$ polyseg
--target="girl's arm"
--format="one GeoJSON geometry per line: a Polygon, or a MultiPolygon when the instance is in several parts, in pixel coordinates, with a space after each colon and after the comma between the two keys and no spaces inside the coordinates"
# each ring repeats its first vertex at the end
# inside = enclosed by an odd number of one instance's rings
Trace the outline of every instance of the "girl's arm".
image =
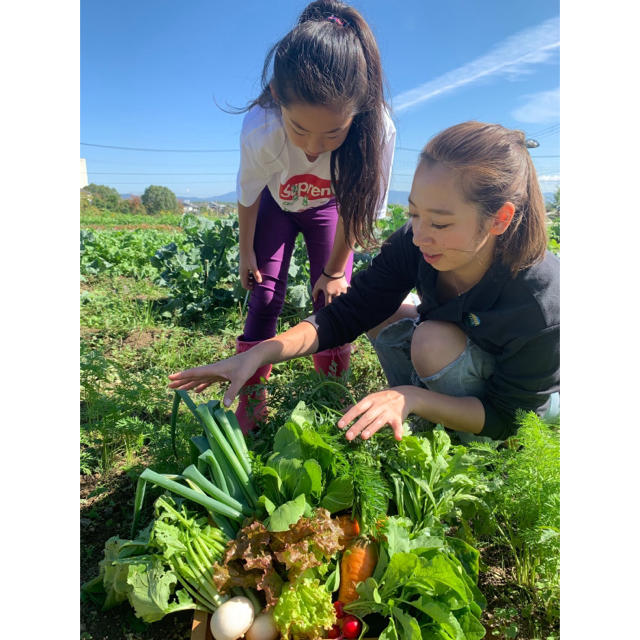
{"type": "Polygon", "coordinates": [[[223,403],[226,407],[230,405],[242,386],[259,367],[285,361],[296,357],[308,355],[316,352],[318,348],[318,341],[316,329],[311,323],[304,321],[283,333],[260,343],[248,351],[217,362],[212,364],[191,369],[169,375],[169,388],[179,390],[193,390],[198,394],[215,382],[230,382],[229,386],[224,395],[223,403]]]}
{"type": "Polygon", "coordinates": [[[400,440],[403,432],[402,424],[410,413],[420,416],[435,423],[439,423],[453,430],[477,434],[482,431],[485,420],[484,406],[478,398],[470,396],[464,397],[454,397],[411,385],[392,388],[368,395],[348,410],[338,422],[338,427],[344,429],[355,420],[354,424],[347,431],[346,438],[351,440],[360,434],[363,439],[367,439],[382,427],[389,424],[394,432],[396,439],[400,440]]]}
{"type": "Polygon", "coordinates": [[[251,289],[254,281],[262,283],[262,277],[258,268],[254,248],[254,237],[260,200],[260,195],[251,206],[247,207],[238,202],[239,238],[239,260],[240,264],[239,273],[243,288],[247,289],[251,289]]]}
{"type": "MultiPolygon", "coordinates": [[[[331,276],[344,274],[346,266],[352,250],[346,239],[343,221],[339,215],[332,250],[328,262],[324,267],[324,271],[331,276]]],[[[332,280],[321,274],[315,284],[312,292],[312,296],[315,301],[320,292],[324,292],[325,304],[329,304],[333,298],[347,291],[348,283],[345,277],[332,280]]]]}

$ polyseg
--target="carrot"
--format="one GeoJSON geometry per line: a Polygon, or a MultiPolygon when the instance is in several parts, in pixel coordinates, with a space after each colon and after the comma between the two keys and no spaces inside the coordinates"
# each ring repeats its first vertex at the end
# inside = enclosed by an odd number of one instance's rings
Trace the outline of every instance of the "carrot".
{"type": "Polygon", "coordinates": [[[335,517],[336,524],[343,530],[343,534],[339,539],[339,543],[341,547],[345,547],[360,534],[360,527],[358,522],[356,519],[352,519],[350,515],[343,515],[335,517]]]}
{"type": "Polygon", "coordinates": [[[372,576],[376,566],[378,558],[377,544],[370,540],[363,538],[359,538],[350,544],[343,554],[340,567],[341,574],[338,600],[345,605],[356,600],[358,596],[355,586],[360,582],[372,576]]]}

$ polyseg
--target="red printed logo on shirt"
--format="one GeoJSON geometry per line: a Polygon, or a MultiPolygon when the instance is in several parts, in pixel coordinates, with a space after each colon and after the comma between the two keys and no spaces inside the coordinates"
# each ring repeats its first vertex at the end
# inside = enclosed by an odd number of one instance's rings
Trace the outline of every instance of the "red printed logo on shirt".
{"type": "Polygon", "coordinates": [[[320,178],[312,174],[302,174],[291,177],[285,184],[280,184],[279,197],[285,201],[294,201],[301,197],[304,201],[315,200],[333,197],[330,180],[320,178]]]}

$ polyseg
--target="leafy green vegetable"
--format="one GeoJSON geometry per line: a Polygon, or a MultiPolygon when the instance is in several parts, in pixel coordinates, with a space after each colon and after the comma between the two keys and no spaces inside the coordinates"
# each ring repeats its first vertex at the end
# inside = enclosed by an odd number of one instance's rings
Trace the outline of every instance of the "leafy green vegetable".
{"type": "Polygon", "coordinates": [[[117,537],[110,538],[105,545],[104,559],[100,562],[100,575],[87,586],[95,595],[95,585],[101,581],[104,593],[103,608],[108,609],[128,599],[135,610],[137,616],[146,622],[154,622],[174,611],[199,608],[211,612],[224,601],[213,586],[212,564],[221,557],[227,539],[221,531],[209,525],[207,519],[187,510],[183,505],[179,507],[170,497],[159,497],[155,503],[155,520],[134,540],[123,540],[117,537]]]}
{"type": "MultiPolygon", "coordinates": [[[[217,307],[229,307],[246,301],[246,294],[237,275],[239,263],[238,232],[238,222],[236,217],[211,219],[201,216],[185,214],[180,221],[184,233],[173,242],[160,246],[160,242],[156,242],[157,251],[150,256],[149,270],[159,274],[156,281],[168,289],[168,299],[164,307],[164,314],[186,321],[196,320],[217,307]]],[[[310,295],[308,261],[304,244],[297,241],[290,265],[286,301],[298,310],[305,310],[310,302],[310,295]]]]}
{"type": "Polygon", "coordinates": [[[274,620],[284,639],[297,640],[317,640],[326,636],[326,631],[336,622],[336,618],[331,596],[318,579],[303,577],[296,581],[285,585],[273,612],[274,620]]]}
{"type": "Polygon", "coordinates": [[[354,496],[353,481],[351,477],[347,476],[343,476],[334,479],[330,482],[324,495],[320,503],[322,507],[326,509],[332,513],[336,513],[348,509],[353,504],[354,496]]]}
{"type": "Polygon", "coordinates": [[[308,506],[306,502],[304,494],[300,494],[296,499],[286,502],[275,509],[265,523],[269,531],[273,532],[288,531],[290,527],[296,524],[305,512],[308,506]]]}
{"type": "Polygon", "coordinates": [[[105,591],[105,597],[103,609],[108,609],[126,600],[128,592],[127,581],[127,576],[129,569],[129,564],[123,561],[129,558],[146,554],[146,550],[150,539],[150,526],[143,530],[135,540],[122,539],[116,536],[107,540],[105,544],[104,557],[100,564],[100,571],[105,591]]]}
{"type": "MultiPolygon", "coordinates": [[[[285,582],[294,581],[309,569],[322,570],[333,559],[342,548],[340,541],[342,530],[331,518],[329,512],[323,509],[316,509],[311,516],[301,516],[285,530],[277,531],[268,529],[263,522],[256,520],[241,529],[235,539],[230,541],[222,559],[214,565],[214,582],[219,592],[224,593],[236,587],[253,588],[264,593],[268,608],[275,605],[285,582]]],[[[305,504],[304,495],[297,499],[299,509],[305,504]]],[[[269,517],[272,521],[278,509],[269,517]]]]}
{"type": "Polygon", "coordinates": [[[318,414],[300,401],[294,409],[287,420],[275,433],[271,450],[258,475],[260,485],[266,500],[277,507],[304,494],[309,505],[322,507],[333,513],[352,509],[355,517],[360,520],[363,533],[372,533],[380,519],[386,515],[391,494],[389,486],[382,473],[380,457],[375,446],[366,441],[348,443],[327,418],[318,422],[318,414]]]}
{"type": "Polygon", "coordinates": [[[375,612],[391,620],[381,636],[405,640],[426,637],[448,638],[459,640],[483,638],[484,629],[478,619],[486,602],[477,587],[479,552],[462,540],[448,537],[440,524],[415,531],[410,520],[397,516],[388,518],[385,522],[379,562],[374,575],[358,585],[359,599],[344,608],[361,617],[375,612]]]}
{"type": "Polygon", "coordinates": [[[394,447],[390,447],[383,453],[386,464],[385,472],[394,488],[393,499],[398,515],[411,519],[415,531],[428,526],[434,526],[441,522],[456,522],[468,519],[479,511],[488,509],[482,497],[489,493],[491,486],[478,472],[476,465],[478,458],[469,454],[465,446],[452,447],[449,436],[443,429],[439,428],[423,435],[407,435],[394,447]]]}
{"type": "Polygon", "coordinates": [[[127,584],[131,587],[128,593],[129,601],[134,608],[137,616],[148,623],[158,621],[168,614],[177,611],[196,608],[194,602],[185,591],[180,591],[177,602],[170,601],[178,580],[174,571],[166,568],[162,559],[157,556],[147,556],[144,561],[129,565],[127,576],[127,584]]]}

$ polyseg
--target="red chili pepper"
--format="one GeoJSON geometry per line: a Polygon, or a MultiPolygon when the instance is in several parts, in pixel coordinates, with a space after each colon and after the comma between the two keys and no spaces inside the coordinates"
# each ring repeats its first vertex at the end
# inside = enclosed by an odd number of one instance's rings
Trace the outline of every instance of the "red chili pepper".
{"type": "Polygon", "coordinates": [[[357,617],[350,615],[346,615],[342,623],[342,632],[345,638],[350,640],[354,639],[358,637],[361,631],[362,626],[360,621],[357,617]]]}

